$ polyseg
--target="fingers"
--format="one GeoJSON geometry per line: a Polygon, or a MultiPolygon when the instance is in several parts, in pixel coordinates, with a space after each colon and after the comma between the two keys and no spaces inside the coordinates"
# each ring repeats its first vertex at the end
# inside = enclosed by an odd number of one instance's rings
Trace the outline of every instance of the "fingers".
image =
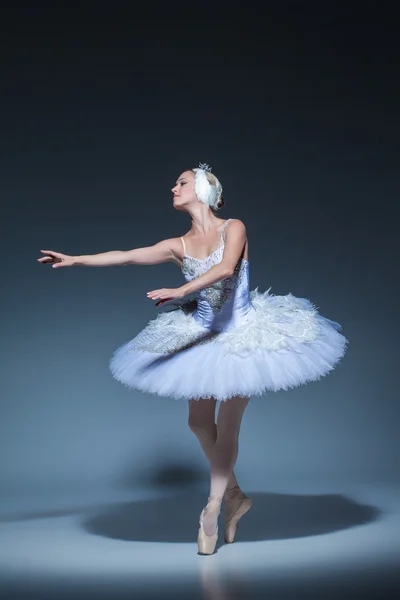
{"type": "Polygon", "coordinates": [[[37,262],[46,262],[61,261],[62,259],[61,260],[62,255],[59,253],[53,251],[45,250],[41,250],[42,253],[46,254],[46,256],[40,257],[37,262]]]}
{"type": "Polygon", "coordinates": [[[57,268],[71,265],[70,257],[61,253],[56,252],[51,250],[41,250],[41,252],[46,255],[37,259],[37,262],[50,264],[51,262],[53,268],[57,268]]]}
{"type": "Polygon", "coordinates": [[[150,292],[147,292],[147,296],[152,299],[161,298],[161,294],[163,290],[154,290],[150,292]]]}
{"type": "Polygon", "coordinates": [[[42,257],[37,259],[38,262],[42,262],[43,263],[48,262],[52,262],[53,260],[53,258],[48,256],[44,257],[42,257]]]}
{"type": "Polygon", "coordinates": [[[166,290],[155,290],[157,291],[148,292],[147,295],[149,298],[154,300],[157,299],[164,300],[168,298],[169,296],[169,292],[166,290]]]}
{"type": "Polygon", "coordinates": [[[40,250],[45,256],[38,258],[37,261],[43,263],[56,263],[52,265],[54,268],[62,266],[69,266],[68,260],[70,257],[61,253],[50,250],[40,250]]]}
{"type": "Polygon", "coordinates": [[[173,300],[174,298],[173,294],[171,294],[172,290],[162,288],[164,289],[154,290],[152,291],[147,293],[147,297],[150,299],[154,300],[158,300],[155,305],[157,307],[161,306],[173,300]]]}
{"type": "Polygon", "coordinates": [[[147,292],[147,297],[151,299],[149,300],[161,300],[165,298],[165,293],[164,295],[163,290],[155,290],[152,292],[147,292]]]}

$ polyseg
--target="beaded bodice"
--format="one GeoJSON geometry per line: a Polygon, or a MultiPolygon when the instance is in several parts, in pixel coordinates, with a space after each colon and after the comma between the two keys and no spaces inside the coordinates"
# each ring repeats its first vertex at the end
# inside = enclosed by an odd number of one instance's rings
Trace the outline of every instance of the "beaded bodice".
{"type": "MultiPolygon", "coordinates": [[[[249,262],[240,258],[234,270],[233,275],[200,290],[196,293],[197,299],[197,308],[193,315],[198,322],[207,328],[222,329],[230,325],[235,325],[238,319],[252,309],[249,294],[249,262]]],[[[222,260],[224,245],[224,231],[231,219],[225,222],[221,235],[221,245],[205,259],[195,258],[185,253],[183,257],[182,270],[186,280],[190,281],[202,275],[222,260]]]]}

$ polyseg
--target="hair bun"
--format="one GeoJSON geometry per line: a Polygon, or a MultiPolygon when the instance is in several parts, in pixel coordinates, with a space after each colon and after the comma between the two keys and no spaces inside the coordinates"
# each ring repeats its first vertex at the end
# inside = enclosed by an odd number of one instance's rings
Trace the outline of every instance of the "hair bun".
{"type": "Polygon", "coordinates": [[[223,207],[224,205],[224,199],[222,193],[218,198],[217,205],[217,209],[219,209],[223,207]]]}

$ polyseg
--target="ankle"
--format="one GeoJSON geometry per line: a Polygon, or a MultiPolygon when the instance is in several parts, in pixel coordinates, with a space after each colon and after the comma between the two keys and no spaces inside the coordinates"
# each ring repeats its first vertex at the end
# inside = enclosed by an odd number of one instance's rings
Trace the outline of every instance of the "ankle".
{"type": "Polygon", "coordinates": [[[231,487],[227,487],[225,491],[225,494],[229,494],[228,495],[240,493],[242,492],[239,486],[237,484],[231,487]]]}
{"type": "Polygon", "coordinates": [[[208,504],[220,504],[222,503],[222,499],[220,496],[212,495],[208,497],[208,504]]]}

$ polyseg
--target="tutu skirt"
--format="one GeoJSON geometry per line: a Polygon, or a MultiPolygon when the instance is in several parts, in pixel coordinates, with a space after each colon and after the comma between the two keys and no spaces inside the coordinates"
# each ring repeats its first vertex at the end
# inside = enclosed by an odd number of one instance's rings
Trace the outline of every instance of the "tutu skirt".
{"type": "Polygon", "coordinates": [[[295,297],[291,294],[279,296],[259,292],[258,288],[250,292],[251,309],[243,320],[234,327],[220,331],[211,331],[199,324],[193,316],[195,304],[189,302],[183,303],[171,310],[159,314],[135,337],[117,349],[110,360],[110,368],[114,378],[129,388],[152,394],[178,399],[189,399],[214,398],[220,401],[225,401],[234,396],[260,396],[269,391],[285,390],[319,379],[329,373],[344,355],[348,340],[339,332],[343,329],[340,324],[320,315],[317,309],[308,299],[295,297]]]}

